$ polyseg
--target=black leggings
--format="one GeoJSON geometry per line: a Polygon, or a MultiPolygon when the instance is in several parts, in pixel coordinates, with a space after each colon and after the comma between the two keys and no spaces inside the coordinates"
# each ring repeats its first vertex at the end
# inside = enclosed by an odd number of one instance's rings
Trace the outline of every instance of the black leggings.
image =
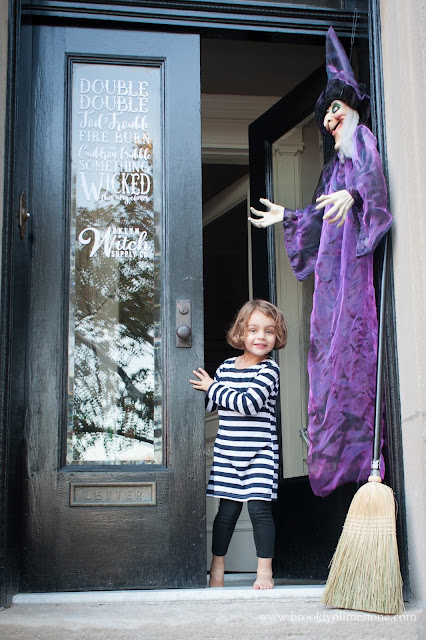
{"type": "MultiPolygon", "coordinates": [[[[272,558],[274,555],[275,533],[275,527],[272,515],[271,505],[271,501],[257,500],[248,500],[248,510],[253,528],[254,541],[258,558],[272,558]]],[[[228,499],[221,498],[219,508],[214,521],[213,530],[212,553],[217,556],[225,556],[237,521],[242,509],[243,503],[228,499]]]]}

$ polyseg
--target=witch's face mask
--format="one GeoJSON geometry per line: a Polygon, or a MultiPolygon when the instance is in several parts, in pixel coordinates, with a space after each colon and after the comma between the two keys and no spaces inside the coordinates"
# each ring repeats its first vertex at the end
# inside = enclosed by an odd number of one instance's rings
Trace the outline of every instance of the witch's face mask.
{"type": "Polygon", "coordinates": [[[335,142],[334,149],[338,150],[340,146],[342,137],[342,132],[344,121],[350,110],[350,107],[345,103],[339,100],[334,100],[328,108],[323,121],[324,127],[334,138],[335,142]]]}

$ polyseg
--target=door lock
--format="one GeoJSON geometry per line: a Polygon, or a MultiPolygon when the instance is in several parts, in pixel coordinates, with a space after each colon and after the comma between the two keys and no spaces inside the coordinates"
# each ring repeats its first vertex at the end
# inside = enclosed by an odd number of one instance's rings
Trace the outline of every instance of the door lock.
{"type": "Polygon", "coordinates": [[[192,346],[192,329],[191,306],[190,300],[176,300],[176,346],[182,348],[188,348],[192,346]]]}
{"type": "Polygon", "coordinates": [[[24,191],[22,191],[19,197],[19,210],[17,215],[18,221],[18,226],[20,234],[20,239],[24,239],[26,232],[26,225],[28,218],[29,220],[30,215],[27,209],[26,197],[24,191]]]}

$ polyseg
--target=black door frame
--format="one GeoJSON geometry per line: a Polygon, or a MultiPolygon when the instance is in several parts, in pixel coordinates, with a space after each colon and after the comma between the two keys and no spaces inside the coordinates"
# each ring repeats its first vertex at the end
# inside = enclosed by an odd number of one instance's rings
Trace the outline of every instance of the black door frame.
{"type": "MultiPolygon", "coordinates": [[[[20,576],[19,563],[17,505],[19,501],[19,443],[14,438],[15,429],[7,430],[11,419],[24,423],[25,415],[11,416],[8,400],[10,376],[20,375],[14,368],[14,356],[10,348],[10,329],[12,321],[19,323],[21,319],[12,317],[11,297],[14,275],[11,271],[10,245],[16,221],[19,194],[15,190],[14,175],[17,68],[17,62],[20,45],[20,26],[22,20],[47,24],[86,24],[92,26],[131,28],[143,24],[144,29],[189,30],[203,34],[219,34],[239,38],[249,31],[253,37],[261,38],[266,34],[285,34],[296,41],[299,36],[314,42],[322,42],[328,27],[331,23],[340,37],[350,37],[354,20],[354,7],[358,8],[357,35],[365,36],[368,32],[370,47],[371,92],[374,106],[373,123],[383,157],[385,146],[385,135],[381,59],[379,0],[349,0],[345,3],[329,1],[329,8],[315,7],[315,2],[305,2],[303,7],[266,1],[256,4],[228,0],[197,2],[182,0],[177,11],[172,3],[140,1],[109,5],[104,14],[100,13],[98,4],[90,1],[83,4],[72,0],[65,0],[61,3],[48,0],[41,5],[32,0],[22,5],[20,0],[9,0],[7,95],[6,102],[7,115],[5,145],[5,173],[1,300],[0,320],[0,605],[7,604],[19,589],[20,576]]],[[[401,457],[401,425],[392,269],[390,267],[390,294],[386,312],[386,396],[390,443],[394,451],[400,453],[391,463],[395,491],[399,497],[399,533],[402,540],[401,561],[407,593],[408,588],[403,467],[401,457]]],[[[386,173],[387,167],[386,158],[382,157],[386,173]]],[[[392,253],[389,251],[389,261],[392,268],[392,253]]]]}

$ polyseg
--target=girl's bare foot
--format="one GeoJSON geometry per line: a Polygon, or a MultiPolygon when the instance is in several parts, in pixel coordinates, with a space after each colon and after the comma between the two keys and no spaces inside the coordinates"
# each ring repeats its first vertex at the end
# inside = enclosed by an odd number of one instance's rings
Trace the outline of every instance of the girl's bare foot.
{"type": "Polygon", "coordinates": [[[225,556],[217,556],[213,555],[210,571],[209,583],[209,587],[224,587],[225,556]]]}
{"type": "Polygon", "coordinates": [[[257,576],[253,586],[254,589],[259,590],[272,589],[274,586],[274,581],[272,575],[272,558],[258,558],[257,576]]]}

